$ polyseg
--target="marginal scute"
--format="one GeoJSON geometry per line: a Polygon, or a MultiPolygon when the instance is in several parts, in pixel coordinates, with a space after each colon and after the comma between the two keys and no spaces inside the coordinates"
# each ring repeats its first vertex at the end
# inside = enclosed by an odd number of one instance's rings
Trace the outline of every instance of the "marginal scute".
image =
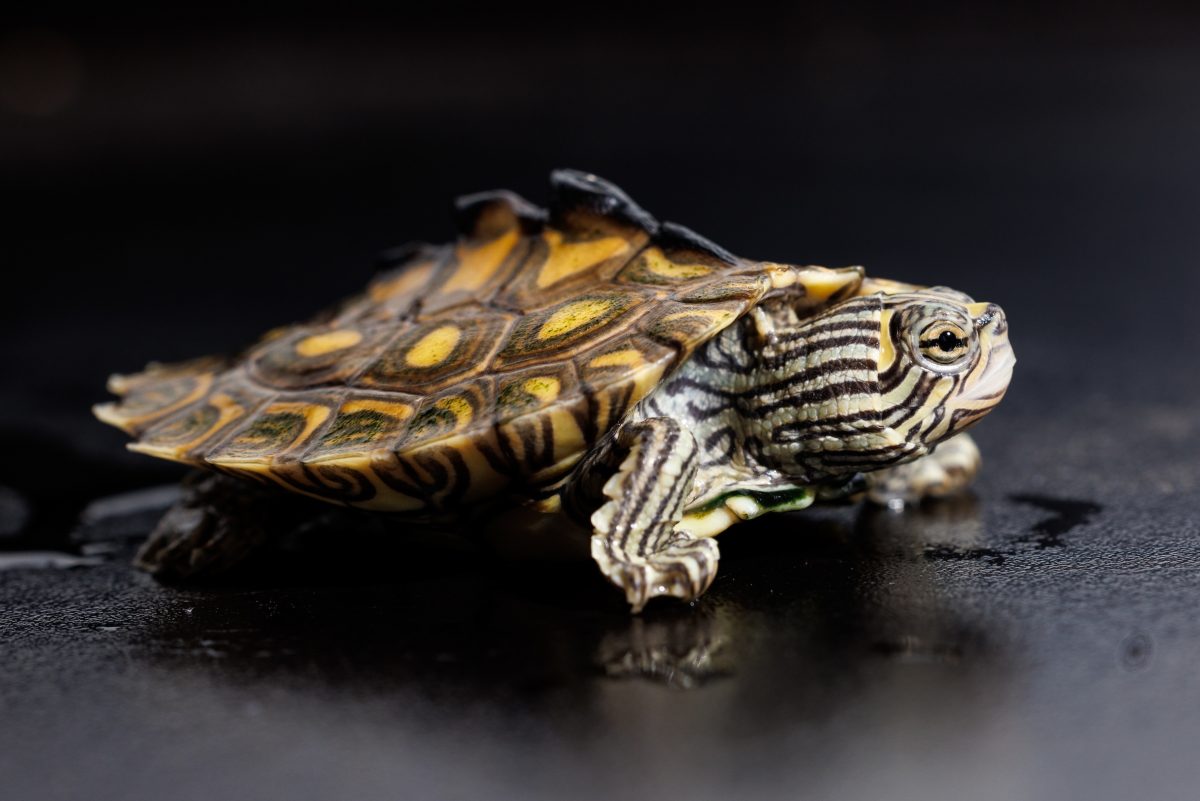
{"type": "Polygon", "coordinates": [[[501,374],[497,377],[496,392],[492,413],[496,422],[501,423],[539,410],[572,397],[578,393],[578,382],[572,362],[546,364],[501,374]]]}
{"type": "Polygon", "coordinates": [[[402,436],[420,399],[415,397],[406,401],[401,394],[381,394],[368,395],[358,394],[348,397],[337,410],[333,420],[300,457],[304,463],[315,463],[335,459],[343,459],[353,454],[364,455],[376,450],[394,447],[402,436]]]}
{"type": "Polygon", "coordinates": [[[230,376],[225,376],[216,382],[209,394],[159,421],[145,430],[137,441],[127,445],[130,450],[192,465],[204,465],[204,454],[222,440],[235,428],[237,423],[253,413],[270,400],[272,394],[230,376]]]}
{"type": "Polygon", "coordinates": [[[318,396],[305,401],[283,401],[271,403],[260,409],[239,428],[205,457],[207,461],[217,464],[235,464],[245,462],[268,464],[288,460],[291,452],[311,437],[331,417],[335,403],[335,399],[318,396]]]}
{"type": "Polygon", "coordinates": [[[197,360],[176,365],[152,365],[143,373],[132,376],[113,375],[108,382],[110,391],[121,396],[120,403],[102,404],[94,407],[94,413],[102,420],[118,427],[135,436],[145,431],[153,425],[202,398],[211,390],[216,373],[222,366],[222,360],[213,358],[197,360]]]}
{"type": "Polygon", "coordinates": [[[404,449],[409,449],[421,443],[440,439],[475,428],[485,427],[492,420],[488,415],[494,393],[494,381],[488,377],[462,383],[437,395],[425,398],[418,406],[409,422],[402,444],[404,449]]]}

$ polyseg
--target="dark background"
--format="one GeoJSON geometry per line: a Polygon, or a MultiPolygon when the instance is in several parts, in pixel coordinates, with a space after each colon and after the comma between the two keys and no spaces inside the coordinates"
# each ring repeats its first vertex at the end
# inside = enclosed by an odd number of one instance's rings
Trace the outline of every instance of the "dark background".
{"type": "Polygon", "coordinates": [[[1200,15],[1185,4],[969,5],[795,4],[662,7],[618,2],[546,10],[515,4],[331,9],[300,5],[269,11],[7,10],[0,36],[0,162],[4,380],[0,382],[0,773],[15,797],[190,797],[605,796],[616,792],[714,797],[1195,798],[1200,724],[1197,503],[1200,488],[1196,300],[1200,285],[1200,15]],[[616,182],[659,218],[682,222],[742,256],[836,265],[862,263],[873,274],[958,288],[1005,307],[1019,363],[1008,399],[977,431],[988,464],[973,496],[896,515],[841,509],[754,523],[722,540],[722,575],[703,601],[630,619],[584,563],[548,568],[437,544],[381,544],[346,531],[290,553],[270,575],[207,589],[163,588],[126,567],[126,556],[167,497],[161,493],[79,514],[94,499],[176,480],[177,468],[123,452],[124,436],[90,419],[108,373],[240,346],[270,327],[304,317],[365,284],[378,250],[413,239],[446,240],[453,196],[503,186],[543,203],[550,168],[584,168],[616,182]]]}

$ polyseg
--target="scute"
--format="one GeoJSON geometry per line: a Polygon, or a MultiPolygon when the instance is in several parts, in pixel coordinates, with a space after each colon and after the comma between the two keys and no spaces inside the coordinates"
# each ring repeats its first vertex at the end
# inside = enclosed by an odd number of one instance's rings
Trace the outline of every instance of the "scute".
{"type": "Polygon", "coordinates": [[[252,351],[247,361],[247,367],[261,384],[281,389],[307,389],[315,387],[344,385],[353,379],[375,356],[381,344],[391,333],[386,326],[347,323],[342,325],[300,326],[285,334],[270,339],[252,351]]]}
{"type": "Polygon", "coordinates": [[[523,317],[514,328],[512,334],[498,354],[495,363],[496,369],[505,369],[534,360],[546,360],[589,347],[615,333],[640,316],[656,299],[628,291],[618,292],[589,292],[523,317]]]}
{"type": "Polygon", "coordinates": [[[340,398],[336,393],[308,392],[300,399],[277,399],[259,408],[218,445],[211,448],[205,455],[206,461],[213,464],[239,464],[244,463],[267,464],[295,460],[303,445],[331,419],[340,403],[340,398]]]}
{"type": "Polygon", "coordinates": [[[421,399],[417,396],[405,396],[398,393],[375,393],[353,392],[343,399],[330,424],[319,437],[315,437],[300,458],[304,462],[313,463],[369,454],[375,451],[392,449],[399,443],[421,399]]]}
{"type": "Polygon", "coordinates": [[[470,318],[448,317],[425,321],[406,327],[383,346],[361,373],[349,383],[366,388],[397,391],[416,394],[428,393],[481,373],[486,369],[493,353],[502,343],[515,315],[499,312],[481,312],[470,318]]]}
{"type": "Polygon", "coordinates": [[[497,191],[462,197],[454,208],[460,236],[451,246],[414,245],[388,252],[365,292],[304,324],[271,332],[238,360],[210,359],[150,368],[138,375],[114,378],[111,387],[122,399],[97,408],[96,415],[138,437],[132,448],[152,455],[221,470],[335,502],[398,512],[436,514],[502,492],[539,492],[565,476],[586,450],[699,345],[764,301],[783,297],[804,316],[856,291],[862,271],[799,267],[740,259],[681,225],[660,223],[616,187],[592,175],[561,169],[551,177],[551,203],[545,211],[509,192],[497,191]]]}

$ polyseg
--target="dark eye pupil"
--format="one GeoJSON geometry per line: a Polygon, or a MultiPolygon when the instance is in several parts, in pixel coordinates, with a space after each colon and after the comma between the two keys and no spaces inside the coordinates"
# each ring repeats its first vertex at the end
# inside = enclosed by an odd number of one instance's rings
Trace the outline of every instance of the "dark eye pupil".
{"type": "Polygon", "coordinates": [[[947,330],[940,333],[937,340],[937,344],[940,349],[945,352],[951,352],[959,346],[960,342],[958,338],[953,332],[947,330]]]}

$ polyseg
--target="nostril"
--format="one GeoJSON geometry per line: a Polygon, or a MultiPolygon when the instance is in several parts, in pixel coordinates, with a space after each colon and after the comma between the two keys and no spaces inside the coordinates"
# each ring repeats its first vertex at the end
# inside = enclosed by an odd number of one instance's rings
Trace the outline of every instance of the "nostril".
{"type": "Polygon", "coordinates": [[[974,320],[973,325],[976,330],[980,330],[993,322],[998,315],[998,310],[990,308],[974,320]]]}
{"type": "Polygon", "coordinates": [[[1002,331],[1007,328],[1004,314],[1000,307],[994,304],[987,304],[986,306],[973,321],[973,326],[976,331],[982,330],[990,325],[995,324],[996,333],[1002,331]]]}

